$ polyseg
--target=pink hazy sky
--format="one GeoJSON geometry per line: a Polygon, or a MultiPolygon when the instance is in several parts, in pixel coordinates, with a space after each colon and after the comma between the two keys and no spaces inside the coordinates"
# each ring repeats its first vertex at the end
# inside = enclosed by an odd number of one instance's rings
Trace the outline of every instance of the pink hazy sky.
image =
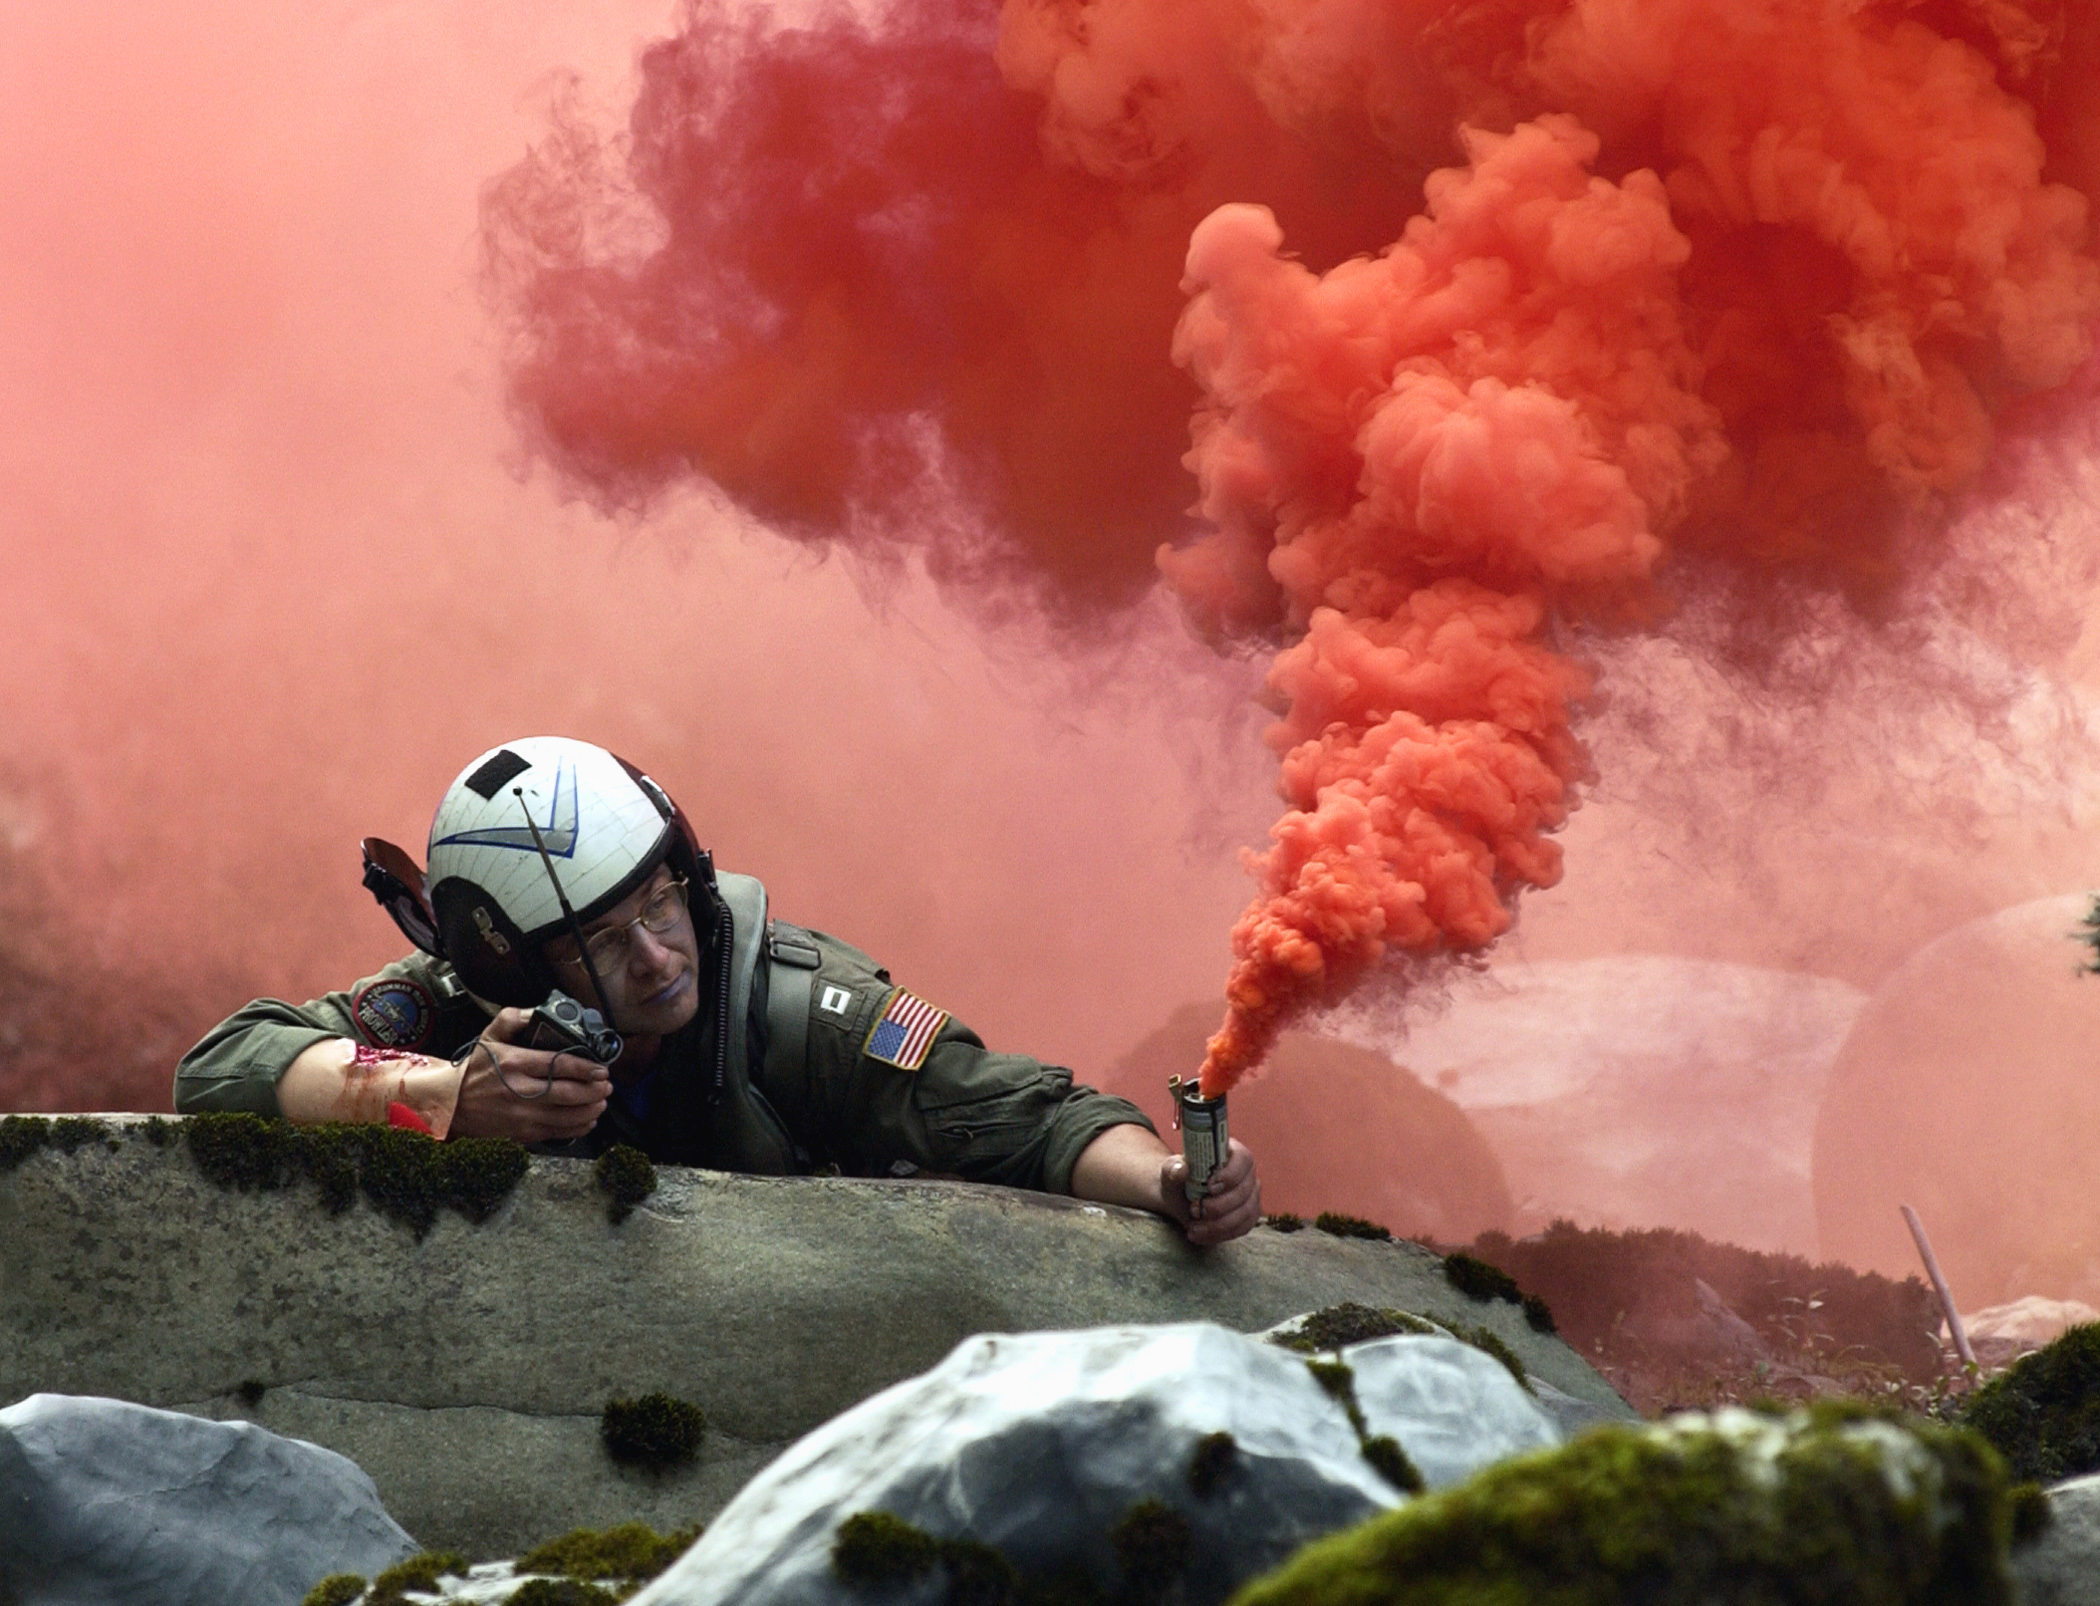
{"type": "MultiPolygon", "coordinates": [[[[9,620],[0,654],[0,836],[64,888],[60,927],[88,953],[196,979],[213,1014],[259,992],[305,997],[392,958],[400,942],[357,883],[356,838],[377,832],[419,851],[437,794],[469,756],[507,737],[550,728],[600,740],[655,770],[729,866],[764,876],[782,914],[845,934],[1002,1045],[1098,1066],[1223,979],[1228,924],[1248,895],[1233,849],[1260,837],[1274,806],[1248,665],[1209,659],[1159,606],[1076,647],[1012,622],[991,634],[912,574],[870,577],[791,548],[696,496],[623,524],[563,502],[542,471],[520,472],[477,276],[478,193],[537,137],[559,72],[611,121],[625,102],[638,48],[671,20],[664,3],[569,8],[467,0],[283,8],[221,0],[178,8],[9,8],[0,28],[0,532],[9,620]]],[[[1925,941],[1980,913],[2100,881],[2089,764],[2038,711],[2007,742],[2024,776],[1930,719],[1892,736],[1871,703],[1812,720],[1755,717],[1700,675],[1650,650],[1624,656],[1663,719],[1658,743],[1629,697],[1597,732],[1601,787],[1567,833],[1568,879],[1530,902],[1497,963],[1651,950],[1817,971],[1869,989],[1925,941]]],[[[2023,501],[1977,515],[2017,540],[2046,528],[2090,546],[2092,463],[2073,452],[2034,478],[2023,501]]],[[[2096,654],[2086,642],[2064,691],[2077,711],[2096,654]]]]}

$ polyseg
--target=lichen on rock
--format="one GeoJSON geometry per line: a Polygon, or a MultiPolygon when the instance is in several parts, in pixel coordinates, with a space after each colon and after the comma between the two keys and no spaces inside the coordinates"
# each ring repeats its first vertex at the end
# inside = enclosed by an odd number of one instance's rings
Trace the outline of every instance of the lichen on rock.
{"type": "Polygon", "coordinates": [[[1234,1596],[1232,1606],[1469,1606],[1508,1601],[1551,1601],[1557,1606],[1615,1606],[1633,1599],[1659,1606],[1743,1606],[1781,1600],[1873,1601],[1891,1606],[2004,1606],[2012,1599],[2005,1564],[2013,1506],[2001,1462],[1975,1434],[1931,1423],[1823,1406],[1781,1417],[1734,1409],[1647,1426],[1601,1429],[1557,1450],[1516,1458],[1312,1546],[1234,1596]]]}

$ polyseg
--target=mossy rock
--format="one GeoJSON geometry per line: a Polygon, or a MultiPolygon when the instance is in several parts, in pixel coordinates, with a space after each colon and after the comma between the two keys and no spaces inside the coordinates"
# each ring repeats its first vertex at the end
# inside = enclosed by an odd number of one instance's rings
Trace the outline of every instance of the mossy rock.
{"type": "Polygon", "coordinates": [[[2008,1462],[2014,1478],[2054,1483],[2100,1470],[2100,1322],[2071,1327],[2043,1350],[2024,1357],[1979,1390],[1963,1410],[1961,1420],[1985,1436],[2008,1462]]]}
{"type": "Polygon", "coordinates": [[[1515,1459],[1312,1546],[1234,1596],[1232,1606],[1562,1606],[1767,1606],[1771,1603],[1872,1603],[1876,1606],[2010,1606],[2006,1561],[2014,1507],[2001,1461],[1978,1436],[1961,1429],[1821,1407],[1783,1417],[1733,1410],[1651,1426],[1599,1429],[1557,1450],[1515,1459]]]}
{"type": "Polygon", "coordinates": [[[350,1606],[361,1599],[367,1587],[365,1577],[357,1574],[335,1574],[322,1578],[303,1598],[300,1606],[350,1606]]]}

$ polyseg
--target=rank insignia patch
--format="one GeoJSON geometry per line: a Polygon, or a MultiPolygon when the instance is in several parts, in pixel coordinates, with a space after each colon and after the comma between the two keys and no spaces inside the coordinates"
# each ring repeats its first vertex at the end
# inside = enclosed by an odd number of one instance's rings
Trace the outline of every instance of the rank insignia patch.
{"type": "Polygon", "coordinates": [[[865,1056],[911,1072],[921,1068],[937,1034],[950,1018],[948,1012],[937,1009],[904,988],[894,990],[884,1011],[872,1029],[862,1051],[865,1056]]]}
{"type": "Polygon", "coordinates": [[[418,983],[401,977],[375,982],[359,991],[352,1000],[351,1012],[359,1030],[374,1046],[413,1050],[429,1038],[436,1011],[430,993],[418,983]]]}

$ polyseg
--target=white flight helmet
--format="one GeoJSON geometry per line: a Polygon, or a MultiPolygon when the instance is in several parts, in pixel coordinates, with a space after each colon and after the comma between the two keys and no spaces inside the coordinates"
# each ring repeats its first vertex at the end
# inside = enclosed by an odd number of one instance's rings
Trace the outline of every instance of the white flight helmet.
{"type": "Polygon", "coordinates": [[[665,861],[688,878],[698,929],[711,932],[712,868],[675,803],[643,772],[599,746],[565,737],[533,737],[507,743],[476,758],[449,787],[432,822],[425,882],[433,943],[410,936],[448,959],[470,991],[493,1002],[530,1008],[544,999],[555,978],[538,953],[542,944],[562,930],[587,923],[621,902],[665,861]]]}

